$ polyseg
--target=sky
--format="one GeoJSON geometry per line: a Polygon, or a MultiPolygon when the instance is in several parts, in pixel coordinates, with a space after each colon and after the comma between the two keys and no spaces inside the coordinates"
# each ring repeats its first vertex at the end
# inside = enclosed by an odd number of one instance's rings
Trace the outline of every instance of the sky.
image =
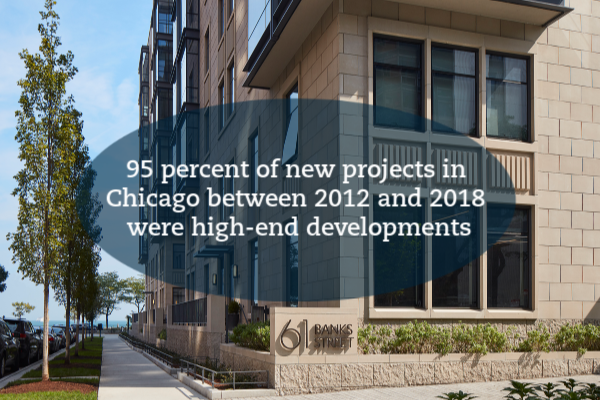
{"type": "MultiPolygon", "coordinates": [[[[74,96],[77,109],[83,114],[84,126],[83,132],[93,158],[118,139],[138,128],[138,107],[137,103],[139,78],[137,72],[141,46],[147,42],[153,0],[112,0],[100,1],[58,0],[54,10],[61,16],[58,33],[62,40],[60,54],[71,50],[75,56],[74,64],[79,70],[73,81],[68,84],[67,91],[74,96]]],[[[40,37],[37,28],[41,20],[39,12],[44,8],[44,0],[27,0],[23,1],[0,1],[0,15],[4,16],[0,29],[0,57],[2,68],[0,75],[0,262],[9,272],[6,291],[0,294],[0,316],[12,316],[13,308],[10,304],[17,301],[29,302],[36,309],[25,317],[35,322],[43,317],[43,288],[23,278],[12,261],[12,256],[6,236],[10,232],[15,232],[17,225],[18,201],[11,194],[16,186],[14,178],[21,166],[18,156],[18,146],[14,139],[17,121],[15,116],[21,91],[16,82],[25,76],[24,65],[18,54],[25,48],[31,53],[39,52],[40,37]]],[[[100,272],[116,271],[122,279],[138,274],[103,251],[100,272]]],[[[51,320],[63,319],[65,315],[64,307],[55,302],[51,293],[49,316],[51,320]]],[[[131,304],[120,304],[119,310],[114,311],[108,320],[122,320],[135,309],[131,304]]],[[[101,322],[106,318],[100,315],[101,322]]]]}

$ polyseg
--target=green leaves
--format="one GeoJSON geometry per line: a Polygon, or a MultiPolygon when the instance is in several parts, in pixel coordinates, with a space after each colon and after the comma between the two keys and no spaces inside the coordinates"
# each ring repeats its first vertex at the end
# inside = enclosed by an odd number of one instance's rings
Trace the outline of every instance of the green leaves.
{"type": "Polygon", "coordinates": [[[438,398],[446,400],[472,400],[478,397],[469,393],[465,393],[461,391],[458,392],[452,392],[446,393],[440,396],[435,396],[438,398]]]}
{"type": "Polygon", "coordinates": [[[583,355],[587,350],[600,350],[600,327],[588,324],[564,324],[555,335],[550,334],[547,327],[541,325],[537,325],[529,329],[524,337],[517,335],[515,326],[508,326],[502,331],[490,324],[467,324],[459,323],[452,326],[438,326],[416,321],[399,326],[394,331],[390,325],[367,325],[358,329],[357,335],[359,349],[365,354],[391,354],[434,353],[445,355],[452,352],[459,353],[484,354],[516,351],[523,352],[576,351],[583,355]]]}
{"type": "Polygon", "coordinates": [[[245,325],[239,325],[234,328],[233,332],[230,336],[230,340],[234,343],[239,346],[261,351],[270,351],[270,322],[259,322],[257,323],[252,323],[245,325]]]}
{"type": "Polygon", "coordinates": [[[13,302],[12,305],[15,309],[14,313],[13,311],[13,315],[17,318],[21,318],[24,314],[28,314],[29,313],[35,309],[35,307],[25,302],[13,302]]]}

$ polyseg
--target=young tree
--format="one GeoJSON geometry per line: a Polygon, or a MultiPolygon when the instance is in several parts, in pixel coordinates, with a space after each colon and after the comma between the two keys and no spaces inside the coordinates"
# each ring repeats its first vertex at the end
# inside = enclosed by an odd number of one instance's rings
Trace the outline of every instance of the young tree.
{"type": "MultiPolygon", "coordinates": [[[[79,216],[78,220],[84,232],[79,237],[77,256],[78,260],[72,271],[72,280],[73,288],[72,293],[78,320],[89,310],[91,300],[95,300],[97,296],[97,273],[101,258],[98,244],[102,238],[102,229],[96,223],[102,208],[98,193],[93,193],[93,189],[96,173],[92,168],[88,167],[79,188],[76,204],[79,216]]],[[[78,355],[79,341],[79,324],[77,327],[75,355],[78,355]]],[[[82,350],[84,347],[84,342],[82,342],[82,350]]]]}
{"type": "Polygon", "coordinates": [[[106,328],[108,328],[108,318],[112,313],[114,311],[118,309],[117,305],[118,305],[122,297],[123,291],[123,284],[118,275],[117,272],[107,272],[100,275],[98,280],[99,294],[100,313],[106,315],[106,328]]]}
{"type": "Polygon", "coordinates": [[[40,12],[42,20],[38,27],[41,38],[40,53],[30,54],[26,48],[19,54],[25,65],[26,77],[17,82],[22,91],[19,101],[20,109],[15,113],[18,120],[16,140],[19,144],[19,159],[25,166],[15,177],[17,186],[13,193],[19,200],[18,226],[16,232],[8,235],[14,263],[19,265],[18,271],[35,283],[43,285],[44,301],[44,326],[42,380],[49,381],[48,356],[48,337],[49,327],[48,312],[49,290],[60,268],[60,254],[63,245],[59,232],[63,222],[61,202],[66,191],[68,172],[71,144],[81,136],[80,114],[74,107],[74,98],[66,95],[66,84],[73,79],[77,71],[73,64],[73,55],[70,51],[65,54],[57,54],[61,41],[57,34],[59,16],[54,10],[55,0],[45,0],[45,10],[40,12]]]}
{"type": "Polygon", "coordinates": [[[138,314],[143,311],[143,307],[145,302],[145,281],[143,276],[137,277],[139,278],[132,277],[122,280],[123,292],[120,300],[127,303],[135,305],[137,308],[138,314]]]}
{"type": "Polygon", "coordinates": [[[4,266],[0,265],[0,293],[4,292],[6,289],[6,283],[5,283],[8,278],[9,275],[4,266]]]}
{"type": "Polygon", "coordinates": [[[13,302],[12,305],[15,309],[16,310],[12,313],[15,317],[20,319],[24,314],[28,314],[29,313],[35,309],[35,306],[30,305],[29,303],[23,302],[13,302]]]}

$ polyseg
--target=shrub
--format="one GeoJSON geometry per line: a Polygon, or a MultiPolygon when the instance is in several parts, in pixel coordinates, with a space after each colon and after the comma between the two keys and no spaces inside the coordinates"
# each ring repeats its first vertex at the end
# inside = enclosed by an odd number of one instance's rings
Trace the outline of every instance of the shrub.
{"type": "Polygon", "coordinates": [[[455,351],[465,353],[481,354],[485,355],[489,352],[505,352],[510,350],[509,337],[507,332],[510,334],[510,330],[506,332],[500,332],[497,328],[490,325],[489,323],[481,325],[466,325],[461,323],[454,327],[452,333],[452,337],[455,351]]]}
{"type": "Polygon", "coordinates": [[[234,343],[239,346],[261,351],[270,351],[270,322],[264,322],[252,323],[245,325],[239,325],[235,327],[231,336],[230,335],[230,340],[234,343]]]}
{"type": "Polygon", "coordinates": [[[551,335],[546,327],[537,325],[534,329],[527,332],[527,338],[521,341],[516,347],[517,350],[523,352],[549,352],[551,349],[551,335]]]}
{"type": "Polygon", "coordinates": [[[166,340],[167,338],[167,333],[166,329],[162,329],[158,335],[158,338],[162,340],[166,340]]]}
{"type": "Polygon", "coordinates": [[[228,313],[231,314],[238,314],[240,310],[240,306],[238,302],[234,300],[231,300],[228,305],[228,313]]]}
{"type": "Polygon", "coordinates": [[[555,334],[554,339],[555,348],[560,351],[577,351],[581,354],[583,354],[588,350],[598,350],[600,347],[600,328],[594,325],[586,324],[588,325],[576,324],[575,325],[567,324],[561,327],[559,331],[555,334]]]}

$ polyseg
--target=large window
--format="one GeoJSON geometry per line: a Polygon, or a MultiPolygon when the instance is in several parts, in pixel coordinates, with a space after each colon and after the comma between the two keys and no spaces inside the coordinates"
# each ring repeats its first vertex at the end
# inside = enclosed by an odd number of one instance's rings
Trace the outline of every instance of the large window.
{"type": "Polygon", "coordinates": [[[172,42],[164,40],[158,40],[158,44],[156,62],[156,66],[157,80],[162,82],[166,82],[170,81],[170,77],[173,60],[172,49],[172,42]]]}
{"type": "Polygon", "coordinates": [[[204,140],[205,154],[208,154],[210,151],[210,109],[208,103],[205,108],[203,117],[204,121],[204,140]]]}
{"type": "Polygon", "coordinates": [[[487,73],[486,96],[487,124],[487,136],[524,141],[529,141],[529,60],[525,58],[520,58],[492,53],[487,53],[486,57],[487,73]]]}
{"type": "Polygon", "coordinates": [[[432,253],[432,271],[433,279],[432,283],[433,307],[474,308],[479,308],[479,257],[480,253],[479,226],[479,216],[480,208],[454,206],[456,207],[432,207],[432,222],[450,223],[454,220],[459,223],[470,223],[472,235],[468,236],[457,236],[449,232],[450,236],[432,236],[432,249],[436,249],[432,253]]]}
{"type": "Polygon", "coordinates": [[[227,107],[227,113],[226,117],[228,118],[232,115],[234,111],[235,97],[235,74],[234,61],[232,61],[227,71],[228,86],[227,107]]]}
{"type": "MultiPolygon", "coordinates": [[[[287,301],[286,303],[288,307],[298,307],[298,263],[299,257],[298,236],[296,235],[292,236],[286,235],[286,244],[285,248],[286,256],[286,295],[287,301]]],[[[297,227],[293,230],[297,232],[297,227]]]]}
{"type": "Polygon", "coordinates": [[[422,86],[423,72],[422,51],[423,46],[421,42],[406,41],[384,37],[376,37],[373,39],[374,47],[375,103],[375,124],[391,127],[418,130],[423,130],[423,94],[422,86]]]}
{"type": "Polygon", "coordinates": [[[271,15],[271,0],[248,0],[248,57],[250,57],[254,51],[262,35],[265,31],[270,21],[271,15]]]}
{"type": "Polygon", "coordinates": [[[258,238],[250,242],[250,279],[250,299],[253,305],[258,305],[258,294],[259,288],[258,284],[259,280],[259,261],[258,238]]]}
{"type": "Polygon", "coordinates": [[[487,308],[518,308],[531,309],[531,265],[532,261],[530,255],[530,208],[515,208],[510,205],[496,205],[488,204],[487,215],[487,237],[488,241],[487,262],[487,308]]]}
{"type": "Polygon", "coordinates": [[[183,244],[173,244],[173,269],[176,270],[185,269],[185,245],[183,244]]]}
{"type": "Polygon", "coordinates": [[[224,128],[225,124],[225,88],[224,83],[222,80],[218,88],[219,104],[218,108],[219,118],[219,132],[224,128]]]}
{"type": "Polygon", "coordinates": [[[283,151],[282,160],[282,165],[292,162],[296,159],[298,151],[298,134],[299,126],[298,103],[298,85],[296,84],[294,88],[286,95],[286,127],[283,151]]]}
{"type": "Polygon", "coordinates": [[[374,279],[374,301],[376,307],[401,307],[424,308],[424,290],[425,274],[424,253],[425,241],[422,236],[415,236],[415,226],[424,223],[423,209],[416,207],[401,208],[397,207],[378,207],[378,197],[374,197],[373,222],[385,222],[396,223],[401,222],[415,224],[411,226],[403,225],[404,236],[396,236],[389,238],[389,242],[383,242],[383,235],[373,237],[374,279]],[[409,228],[414,235],[409,236],[409,228]]]}
{"type": "Polygon", "coordinates": [[[225,0],[218,0],[218,8],[219,28],[219,40],[223,36],[225,28],[225,0]]]}
{"type": "Polygon", "coordinates": [[[185,302],[185,289],[183,288],[174,287],[173,289],[172,296],[172,304],[176,305],[177,304],[185,302]]]}
{"type": "Polygon", "coordinates": [[[160,1],[158,7],[158,33],[172,34],[172,20],[171,7],[172,1],[160,1]]]}
{"type": "Polygon", "coordinates": [[[432,46],[432,130],[437,131],[473,135],[477,135],[477,110],[478,106],[477,91],[477,51],[450,48],[442,46],[432,46]]]}
{"type": "Polygon", "coordinates": [[[258,129],[255,134],[250,138],[250,144],[249,148],[250,154],[250,193],[258,193],[258,184],[259,180],[257,171],[259,163],[259,154],[258,129]]]}

